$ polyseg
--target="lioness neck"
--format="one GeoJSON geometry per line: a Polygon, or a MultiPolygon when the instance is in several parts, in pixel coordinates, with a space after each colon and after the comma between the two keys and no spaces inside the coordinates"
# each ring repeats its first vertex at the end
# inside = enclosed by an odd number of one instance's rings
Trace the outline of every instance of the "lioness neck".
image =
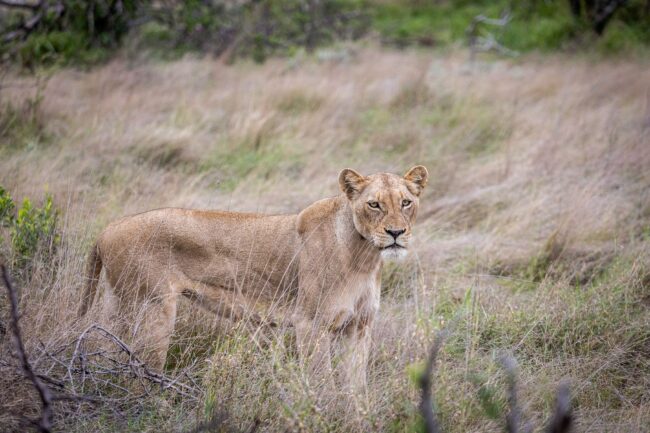
{"type": "Polygon", "coordinates": [[[359,233],[354,224],[353,215],[353,211],[347,199],[343,194],[334,199],[338,205],[335,220],[335,230],[337,241],[343,250],[347,250],[349,254],[346,261],[349,271],[365,273],[378,273],[381,269],[382,260],[380,252],[370,241],[366,239],[359,233]]]}

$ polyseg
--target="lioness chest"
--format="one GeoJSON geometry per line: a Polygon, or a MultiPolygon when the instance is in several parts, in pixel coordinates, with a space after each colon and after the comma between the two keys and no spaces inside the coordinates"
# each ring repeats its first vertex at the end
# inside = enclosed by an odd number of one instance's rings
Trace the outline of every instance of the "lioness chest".
{"type": "Polygon", "coordinates": [[[352,325],[362,327],[372,322],[379,309],[380,301],[380,291],[379,268],[376,273],[368,274],[367,273],[350,275],[335,292],[336,301],[328,310],[332,331],[342,330],[346,327],[352,325]]]}

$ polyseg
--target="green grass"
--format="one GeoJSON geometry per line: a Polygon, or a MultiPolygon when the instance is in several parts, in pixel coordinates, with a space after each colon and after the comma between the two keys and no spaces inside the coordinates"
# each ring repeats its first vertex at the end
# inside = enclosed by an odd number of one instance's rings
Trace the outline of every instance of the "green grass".
{"type": "Polygon", "coordinates": [[[250,186],[255,183],[261,186],[276,177],[293,179],[300,172],[302,164],[302,154],[299,146],[294,146],[286,139],[276,137],[261,131],[257,134],[240,141],[222,143],[214,149],[212,153],[202,163],[200,169],[206,171],[217,170],[220,174],[217,187],[224,191],[233,191],[244,179],[250,186]]]}

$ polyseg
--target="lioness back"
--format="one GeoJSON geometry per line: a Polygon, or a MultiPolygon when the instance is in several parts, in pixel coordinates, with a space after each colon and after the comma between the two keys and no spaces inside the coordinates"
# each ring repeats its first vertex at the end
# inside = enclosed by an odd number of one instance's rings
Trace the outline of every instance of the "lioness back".
{"type": "Polygon", "coordinates": [[[115,288],[139,286],[154,286],[171,275],[183,275],[191,280],[213,285],[226,289],[263,296],[269,288],[291,289],[296,283],[294,256],[297,249],[296,215],[264,215],[244,213],[163,208],[126,217],[112,223],[100,235],[97,246],[110,283],[115,288]]]}

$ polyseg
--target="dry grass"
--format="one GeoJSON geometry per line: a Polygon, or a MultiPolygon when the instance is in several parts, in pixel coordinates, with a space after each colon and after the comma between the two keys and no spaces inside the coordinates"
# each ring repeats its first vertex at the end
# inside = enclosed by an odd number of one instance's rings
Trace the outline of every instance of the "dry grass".
{"type": "MultiPolygon", "coordinates": [[[[296,212],[316,199],[335,194],[337,172],[348,165],[364,172],[404,170],[414,163],[427,164],[433,179],[420,211],[416,252],[408,263],[385,268],[381,320],[375,325],[368,400],[359,402],[363,410],[349,414],[334,395],[318,395],[306,383],[296,364],[290,333],[277,335],[269,345],[252,345],[246,334],[185,303],[182,307],[168,364],[170,372],[190,365],[208,393],[203,406],[189,410],[174,396],[157,395],[129,420],[117,420],[109,413],[71,416],[57,421],[71,431],[157,431],[188,426],[219,408],[228,412],[228,424],[243,431],[260,418],[262,431],[406,431],[415,429],[418,392],[410,377],[424,359],[434,331],[450,321],[454,330],[440,356],[435,391],[444,431],[501,431],[503,402],[505,380],[496,360],[502,351],[510,351],[519,359],[524,412],[539,422],[553,405],[553,392],[563,378],[571,381],[579,431],[644,431],[650,421],[650,67],[632,60],[609,62],[548,56],[467,64],[467,53],[441,54],[362,49],[348,63],[273,60],[260,67],[244,63],[229,66],[207,59],[187,59],[165,64],[130,64],[119,60],[88,72],[61,70],[52,75],[43,93],[37,135],[0,145],[0,184],[18,198],[51,192],[62,211],[62,243],[53,262],[37,262],[23,284],[21,303],[28,348],[51,347],[73,340],[88,322],[76,323],[74,317],[83,281],[82,267],[89,242],[108,221],[123,215],[166,205],[271,212],[296,212]]],[[[2,103],[19,104],[34,95],[29,88],[2,88],[2,103]]],[[[3,409],[29,407],[24,398],[9,402],[3,397],[3,409]]],[[[94,309],[95,318],[107,321],[107,312],[94,309]]],[[[10,383],[18,396],[23,385],[10,383]]],[[[13,82],[28,83],[28,78],[14,77],[13,82]]]]}

